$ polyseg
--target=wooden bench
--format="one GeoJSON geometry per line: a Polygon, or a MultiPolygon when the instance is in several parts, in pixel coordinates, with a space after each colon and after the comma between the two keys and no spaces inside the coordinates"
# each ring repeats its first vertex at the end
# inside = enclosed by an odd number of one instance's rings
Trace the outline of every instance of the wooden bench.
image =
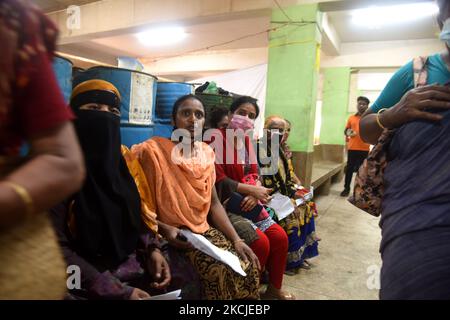
{"type": "Polygon", "coordinates": [[[312,166],[312,171],[311,184],[314,188],[316,194],[329,195],[331,184],[342,181],[346,164],[344,157],[344,146],[332,145],[318,145],[314,147],[314,160],[312,166]]]}

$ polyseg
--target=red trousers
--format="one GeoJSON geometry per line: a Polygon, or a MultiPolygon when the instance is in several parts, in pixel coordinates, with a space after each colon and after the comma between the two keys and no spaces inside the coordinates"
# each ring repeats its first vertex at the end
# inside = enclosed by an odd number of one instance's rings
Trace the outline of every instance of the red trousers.
{"type": "Polygon", "coordinates": [[[256,230],[259,239],[253,242],[250,246],[258,258],[262,269],[266,269],[269,274],[269,281],[271,285],[280,290],[282,286],[283,277],[286,265],[288,250],[288,237],[285,231],[278,224],[274,224],[263,233],[260,229],[256,230]]]}

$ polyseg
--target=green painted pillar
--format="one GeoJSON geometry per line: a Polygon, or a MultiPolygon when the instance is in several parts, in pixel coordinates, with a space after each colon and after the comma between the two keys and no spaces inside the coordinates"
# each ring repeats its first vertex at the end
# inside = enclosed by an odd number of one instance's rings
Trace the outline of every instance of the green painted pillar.
{"type": "Polygon", "coordinates": [[[321,34],[319,29],[320,13],[316,4],[291,6],[284,8],[285,15],[280,9],[274,9],[272,13],[272,27],[277,29],[270,32],[266,107],[265,116],[279,115],[288,119],[292,124],[292,128],[289,143],[294,155],[293,160],[296,173],[305,185],[309,186],[311,182],[315,116],[318,76],[319,71],[321,34]],[[292,22],[286,25],[289,21],[285,13],[292,22]]]}
{"type": "Polygon", "coordinates": [[[344,152],[345,140],[344,131],[348,116],[348,108],[350,89],[350,80],[351,70],[347,67],[342,67],[338,68],[330,68],[324,69],[323,101],[322,104],[322,122],[320,138],[320,144],[322,145],[322,149],[332,149],[336,157],[335,161],[340,162],[344,162],[344,152]]]}

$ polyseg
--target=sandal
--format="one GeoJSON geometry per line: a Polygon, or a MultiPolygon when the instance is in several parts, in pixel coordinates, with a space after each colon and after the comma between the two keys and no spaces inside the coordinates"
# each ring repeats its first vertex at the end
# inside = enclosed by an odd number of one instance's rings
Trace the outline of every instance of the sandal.
{"type": "Polygon", "coordinates": [[[301,269],[310,270],[311,268],[311,266],[308,262],[304,261],[300,267],[301,269]]]}
{"type": "Polygon", "coordinates": [[[280,292],[276,293],[269,289],[267,289],[265,293],[260,296],[261,300],[296,300],[296,297],[292,294],[288,292],[282,291],[278,291],[280,292]]]}
{"type": "Polygon", "coordinates": [[[283,273],[289,276],[293,276],[297,274],[298,273],[296,269],[290,269],[292,270],[287,270],[283,273]]]}

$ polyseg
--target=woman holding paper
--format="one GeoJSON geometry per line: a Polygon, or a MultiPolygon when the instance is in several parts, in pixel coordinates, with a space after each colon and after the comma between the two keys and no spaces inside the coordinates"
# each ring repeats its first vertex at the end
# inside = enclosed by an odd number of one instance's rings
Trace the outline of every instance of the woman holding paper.
{"type": "Polygon", "coordinates": [[[266,175],[261,178],[264,186],[272,189],[274,194],[278,193],[286,197],[290,198],[293,204],[293,213],[278,221],[288,235],[289,242],[288,255],[286,268],[287,274],[293,274],[297,272],[300,267],[309,269],[309,263],[305,260],[318,255],[318,245],[315,233],[314,212],[316,211],[314,203],[303,199],[305,189],[297,189],[293,167],[290,159],[287,159],[282,147],[285,141],[287,124],[285,120],[277,116],[271,116],[266,119],[265,124],[265,128],[268,135],[267,152],[272,153],[270,139],[279,139],[279,147],[278,169],[276,173],[272,175],[266,175]]]}
{"type": "Polygon", "coordinates": [[[247,131],[253,129],[254,121],[259,116],[259,107],[253,98],[244,96],[236,100],[231,106],[229,117],[230,121],[227,129],[222,129],[212,144],[216,150],[216,156],[218,156],[218,150],[222,149],[222,159],[216,162],[216,184],[222,203],[226,203],[229,210],[228,203],[234,203],[237,197],[240,201],[237,210],[233,210],[230,216],[236,229],[257,255],[261,265],[268,271],[269,279],[268,287],[262,298],[267,299],[294,300],[295,296],[288,292],[282,290],[282,285],[287,255],[288,241],[286,233],[270,216],[261,204],[270,201],[270,190],[262,186],[259,180],[257,159],[247,131]],[[258,208],[256,216],[252,218],[247,214],[254,211],[258,208]],[[244,150],[245,159],[240,158],[244,150]],[[239,137],[239,132],[246,134],[239,137]]]}
{"type": "Polygon", "coordinates": [[[175,130],[173,136],[179,134],[184,137],[180,143],[165,138],[155,137],[132,148],[132,152],[142,165],[150,189],[149,208],[157,215],[159,232],[169,242],[169,261],[174,256],[187,258],[197,271],[202,284],[202,299],[259,299],[259,267],[258,260],[253,252],[239,237],[229,220],[218,198],[215,188],[214,152],[208,145],[195,139],[197,134],[201,134],[205,119],[205,111],[202,102],[192,94],[180,98],[175,102],[172,114],[175,130]],[[247,276],[241,276],[225,264],[194,248],[183,233],[184,228],[195,234],[202,235],[217,247],[237,254],[242,258],[241,265],[247,276]]]}
{"type": "MultiPolygon", "coordinates": [[[[65,259],[68,265],[69,278],[67,282],[69,291],[68,299],[106,299],[137,300],[151,297],[147,291],[154,289],[160,290],[167,287],[171,279],[169,267],[159,248],[158,242],[154,233],[145,228],[141,218],[141,202],[138,190],[121,153],[120,132],[120,94],[116,87],[107,81],[93,79],[82,83],[74,88],[71,99],[71,106],[76,116],[75,129],[83,151],[87,174],[83,188],[68,199],[49,212],[65,259]]],[[[156,232],[156,225],[152,229],[156,232]]]]}

